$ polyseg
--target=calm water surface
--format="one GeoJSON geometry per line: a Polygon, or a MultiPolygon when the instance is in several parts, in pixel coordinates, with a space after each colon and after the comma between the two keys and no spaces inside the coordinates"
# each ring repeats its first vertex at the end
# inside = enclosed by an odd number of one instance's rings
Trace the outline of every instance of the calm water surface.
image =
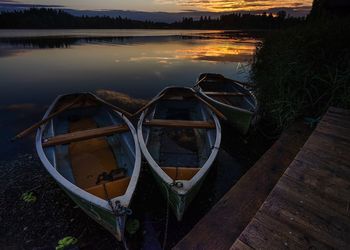
{"type": "MultiPolygon", "coordinates": [[[[240,80],[246,80],[250,69],[249,63],[255,50],[255,46],[258,41],[251,35],[241,31],[231,32],[216,31],[176,30],[0,30],[0,114],[3,119],[0,123],[2,138],[9,139],[17,130],[29,125],[41,117],[36,113],[29,113],[36,111],[42,115],[43,110],[39,109],[50,103],[57,95],[65,93],[104,90],[111,90],[128,94],[132,97],[149,99],[158,93],[162,89],[169,85],[192,86],[201,72],[214,72],[240,80]]],[[[12,150],[14,146],[0,148],[0,155],[12,150]]]]}
{"type": "Polygon", "coordinates": [[[0,31],[0,88],[0,104],[7,105],[16,103],[46,103],[51,101],[56,95],[69,92],[92,91],[99,89],[107,89],[124,92],[134,97],[143,98],[150,98],[167,85],[192,86],[199,74],[203,72],[216,72],[241,80],[246,80],[249,69],[248,62],[250,61],[255,49],[256,40],[249,37],[241,37],[237,38],[223,35],[218,31],[170,31],[154,30],[150,31],[130,30],[117,31],[105,30],[99,31],[93,30],[83,31],[79,30],[57,31],[10,31],[0,31]],[[4,39],[5,35],[15,37],[14,39],[4,39]]]}
{"type": "MultiPolygon", "coordinates": [[[[47,107],[57,95],[71,92],[96,91],[110,93],[109,91],[121,92],[135,98],[150,99],[167,85],[193,86],[200,73],[207,72],[219,73],[228,77],[243,81],[248,80],[250,65],[258,38],[243,31],[227,32],[220,31],[170,30],[0,30],[0,169],[12,169],[13,162],[17,160],[17,155],[25,153],[34,154],[33,137],[14,143],[9,143],[9,139],[19,131],[39,120],[47,107]]],[[[216,164],[207,179],[200,193],[187,212],[183,223],[178,223],[172,214],[169,219],[168,247],[172,246],[188,232],[192,227],[229,188],[235,183],[260,153],[251,145],[241,145],[236,134],[230,135],[229,131],[223,131],[224,135],[222,145],[216,164]],[[256,154],[252,158],[249,153],[256,154]]],[[[133,203],[136,218],[145,222],[151,220],[154,225],[158,241],[163,238],[166,210],[166,202],[158,195],[154,196],[159,190],[154,185],[147,173],[143,173],[139,184],[142,188],[138,190],[133,203]]],[[[110,249],[107,243],[114,245],[114,238],[91,222],[91,232],[85,234],[85,239],[107,237],[106,249],[110,249]]],[[[50,239],[37,239],[41,235],[39,229],[32,230],[37,236],[30,236],[26,233],[21,233],[18,237],[28,237],[35,243],[49,244],[50,239]]],[[[11,176],[3,176],[2,184],[12,189],[7,180],[18,178],[16,173],[11,176]]],[[[72,207],[62,214],[67,215],[72,211],[79,217],[79,212],[72,207]]],[[[30,185],[23,185],[18,195],[24,190],[34,188],[30,185]]],[[[41,216],[52,217],[45,211],[38,212],[41,216]]],[[[56,229],[51,225],[44,230],[54,231],[56,229]]],[[[71,228],[61,233],[72,233],[71,228]]],[[[41,181],[44,187],[49,179],[41,181]]],[[[33,178],[31,173],[23,173],[33,178]]],[[[16,196],[13,203],[18,202],[16,196]]],[[[38,201],[39,206],[44,201],[38,201]]],[[[58,234],[54,241],[60,238],[58,234]]],[[[8,224],[14,222],[9,219],[8,224]]],[[[17,243],[21,245],[21,238],[17,243]]]]}

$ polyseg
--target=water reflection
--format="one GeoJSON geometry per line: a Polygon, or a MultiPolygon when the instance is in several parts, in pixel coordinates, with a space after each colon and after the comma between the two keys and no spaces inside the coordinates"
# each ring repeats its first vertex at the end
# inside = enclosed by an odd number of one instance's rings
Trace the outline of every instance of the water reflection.
{"type": "Polygon", "coordinates": [[[46,35],[43,31],[39,37],[29,36],[22,36],[6,37],[3,33],[0,37],[0,88],[0,104],[23,103],[31,102],[48,104],[57,94],[82,91],[95,91],[99,89],[107,89],[125,93],[138,98],[149,99],[167,85],[191,86],[201,72],[216,72],[242,81],[247,77],[249,69],[249,63],[255,50],[256,38],[243,32],[230,33],[222,32],[173,34],[167,35],[155,32],[147,35],[141,33],[135,36],[129,36],[124,31],[123,36],[114,37],[101,31],[101,36],[92,36],[88,31],[86,36],[82,33],[60,36],[46,35]]]}

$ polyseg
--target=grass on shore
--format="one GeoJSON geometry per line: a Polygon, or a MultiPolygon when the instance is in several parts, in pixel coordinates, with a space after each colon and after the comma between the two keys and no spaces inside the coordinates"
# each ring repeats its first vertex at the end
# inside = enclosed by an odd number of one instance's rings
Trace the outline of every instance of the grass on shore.
{"type": "Polygon", "coordinates": [[[305,24],[273,33],[258,47],[252,67],[252,79],[257,85],[257,94],[263,114],[274,123],[279,132],[290,125],[294,120],[304,117],[320,117],[331,105],[344,108],[350,108],[350,18],[331,18],[327,19],[309,20],[305,24]]]}

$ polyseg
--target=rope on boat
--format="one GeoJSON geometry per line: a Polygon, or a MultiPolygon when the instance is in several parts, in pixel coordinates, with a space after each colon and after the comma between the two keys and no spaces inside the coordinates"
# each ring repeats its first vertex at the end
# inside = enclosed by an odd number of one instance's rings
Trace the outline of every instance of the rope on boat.
{"type": "Polygon", "coordinates": [[[183,187],[183,183],[179,181],[175,181],[175,180],[168,186],[173,187],[182,188],[183,187]]]}
{"type": "MultiPolygon", "coordinates": [[[[120,217],[126,215],[130,215],[132,214],[132,210],[131,209],[121,205],[120,201],[116,201],[115,204],[115,208],[109,196],[104,182],[103,186],[107,201],[113,213],[116,217],[120,217]]],[[[128,250],[128,247],[124,236],[122,239],[123,245],[126,250],[128,250]]],[[[118,226],[121,228],[121,225],[118,226]]],[[[118,224],[118,221],[117,222],[118,224]]]]}
{"type": "Polygon", "coordinates": [[[165,224],[164,237],[162,247],[163,250],[165,249],[167,240],[168,231],[169,215],[169,205],[170,201],[168,187],[163,183],[162,183],[165,188],[167,196],[167,200],[166,213],[166,220],[165,224]]]}

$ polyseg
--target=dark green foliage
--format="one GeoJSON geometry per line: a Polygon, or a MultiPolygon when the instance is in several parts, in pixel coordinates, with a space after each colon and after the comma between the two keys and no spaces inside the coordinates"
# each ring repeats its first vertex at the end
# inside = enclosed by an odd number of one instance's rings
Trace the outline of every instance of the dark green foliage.
{"type": "Polygon", "coordinates": [[[350,14],[350,1],[348,0],[314,0],[312,8],[310,15],[311,18],[327,17],[334,16],[349,16],[350,14]]]}
{"type": "Polygon", "coordinates": [[[346,108],[350,108],[350,18],[333,18],[326,18],[309,20],[305,25],[301,25],[281,31],[276,32],[267,37],[263,44],[258,47],[252,67],[252,78],[258,87],[257,94],[262,109],[269,118],[276,124],[279,129],[283,129],[296,119],[304,116],[317,117],[323,114],[330,105],[346,108]]]}
{"type": "Polygon", "coordinates": [[[286,13],[283,11],[279,11],[275,17],[271,14],[264,13],[261,15],[245,14],[235,13],[224,15],[217,19],[212,19],[209,17],[202,17],[197,21],[192,18],[185,18],[180,22],[173,23],[172,27],[180,28],[184,29],[188,28],[201,29],[275,29],[288,27],[304,22],[305,19],[302,17],[286,17],[286,13]]]}

